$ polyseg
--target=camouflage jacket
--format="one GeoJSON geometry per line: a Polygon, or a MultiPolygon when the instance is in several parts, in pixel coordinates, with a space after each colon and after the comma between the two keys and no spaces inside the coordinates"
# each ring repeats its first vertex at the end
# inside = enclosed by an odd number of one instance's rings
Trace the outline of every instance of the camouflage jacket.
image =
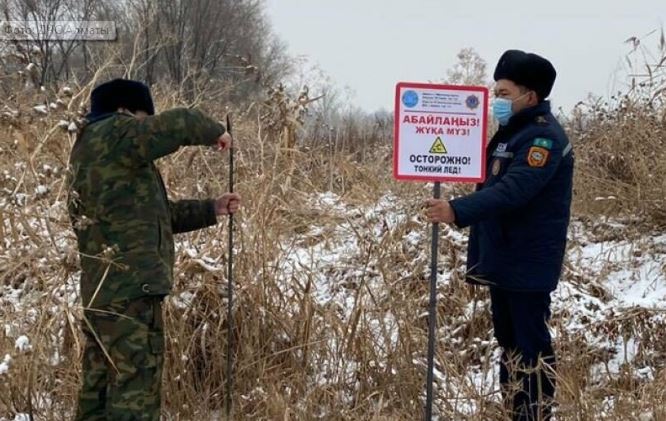
{"type": "Polygon", "coordinates": [[[77,237],[82,271],[81,278],[81,294],[84,307],[95,307],[118,301],[150,295],[161,295],[170,293],[173,278],[174,252],[173,234],[199,229],[217,223],[212,200],[186,200],[173,202],[168,200],[163,181],[153,161],[188,145],[214,145],[218,137],[225,132],[224,127],[195,110],[179,108],[140,120],[128,115],[117,113],[107,114],[87,124],[80,134],[71,152],[68,208],[71,221],[77,237]]]}

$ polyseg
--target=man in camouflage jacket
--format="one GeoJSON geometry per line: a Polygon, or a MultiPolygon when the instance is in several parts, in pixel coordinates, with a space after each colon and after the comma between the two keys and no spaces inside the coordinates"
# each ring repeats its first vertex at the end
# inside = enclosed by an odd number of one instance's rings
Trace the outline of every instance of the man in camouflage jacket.
{"type": "Polygon", "coordinates": [[[96,87],[91,94],[91,112],[71,152],[69,214],[77,237],[82,271],[80,285],[84,311],[83,329],[87,337],[83,363],[83,382],[77,409],[77,420],[159,420],[161,371],[163,363],[164,335],[161,313],[162,300],[171,290],[175,257],[173,235],[215,225],[218,216],[237,212],[241,197],[229,193],[216,200],[194,200],[170,201],[154,160],[177,151],[181,146],[200,145],[217,146],[224,151],[231,146],[231,138],[223,126],[196,110],[177,108],[155,115],[149,88],[140,82],[117,79],[96,87]]]}

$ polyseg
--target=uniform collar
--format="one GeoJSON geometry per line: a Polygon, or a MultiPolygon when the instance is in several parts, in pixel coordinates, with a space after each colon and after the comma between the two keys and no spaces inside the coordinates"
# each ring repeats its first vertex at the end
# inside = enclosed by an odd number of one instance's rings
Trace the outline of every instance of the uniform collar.
{"type": "Polygon", "coordinates": [[[115,112],[107,113],[92,113],[92,112],[87,114],[85,118],[87,122],[87,124],[92,124],[106,119],[111,117],[115,114],[117,114],[115,112]]]}
{"type": "Polygon", "coordinates": [[[499,128],[487,146],[488,156],[500,142],[507,141],[523,127],[533,121],[536,121],[538,117],[549,113],[551,108],[549,101],[542,101],[542,102],[533,107],[525,109],[512,117],[506,126],[499,126],[499,128]]]}
{"type": "Polygon", "coordinates": [[[130,114],[124,113],[120,113],[115,111],[113,112],[97,114],[99,113],[88,113],[85,118],[87,122],[87,124],[92,124],[106,119],[111,117],[115,115],[120,115],[131,116],[130,114]]]}
{"type": "Polygon", "coordinates": [[[505,126],[500,126],[500,130],[505,131],[513,131],[520,128],[530,122],[535,120],[538,116],[546,114],[550,112],[551,108],[550,101],[542,101],[542,102],[532,107],[523,110],[511,117],[508,124],[505,126]]]}

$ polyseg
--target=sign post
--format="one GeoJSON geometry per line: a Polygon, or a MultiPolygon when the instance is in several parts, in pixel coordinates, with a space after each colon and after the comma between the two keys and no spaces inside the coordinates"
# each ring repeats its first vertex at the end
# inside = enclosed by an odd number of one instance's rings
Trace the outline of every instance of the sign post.
{"type": "MultiPolygon", "coordinates": [[[[425,416],[425,420],[432,420],[433,385],[434,381],[434,363],[436,316],[437,292],[437,276],[438,272],[437,267],[439,243],[439,224],[434,222],[432,227],[431,250],[430,281],[429,315],[428,320],[428,343],[427,366],[426,397],[425,416]]],[[[438,180],[434,185],[433,197],[440,200],[441,194],[441,184],[438,180]]]]}
{"type": "MultiPolygon", "coordinates": [[[[486,167],[486,139],[488,112],[488,90],[484,87],[458,86],[401,82],[396,85],[394,141],[394,178],[398,180],[434,182],[433,198],[441,199],[441,182],[479,183],[485,179],[486,167]]],[[[426,391],[425,420],[430,421],[432,417],[437,298],[437,268],[439,224],[434,222],[432,229],[428,331],[428,359],[426,391]]]]}
{"type": "MultiPolygon", "coordinates": [[[[230,213],[228,223],[229,246],[228,259],[228,287],[227,285],[228,301],[227,324],[228,324],[226,377],[227,375],[225,403],[227,420],[231,420],[233,399],[233,325],[233,269],[234,237],[233,233],[234,225],[233,213],[230,213]]],[[[234,145],[232,144],[229,150],[229,192],[234,193],[234,145]]],[[[226,119],[228,133],[232,136],[232,128],[230,115],[228,113],[226,119]]]]}

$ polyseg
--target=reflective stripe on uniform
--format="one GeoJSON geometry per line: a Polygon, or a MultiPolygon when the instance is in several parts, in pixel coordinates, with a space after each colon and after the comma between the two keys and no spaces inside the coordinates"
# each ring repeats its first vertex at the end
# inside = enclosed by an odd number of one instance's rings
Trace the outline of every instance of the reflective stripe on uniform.
{"type": "Polygon", "coordinates": [[[492,155],[493,157],[506,158],[512,158],[514,157],[514,153],[512,152],[499,152],[495,151],[492,155]]]}
{"type": "Polygon", "coordinates": [[[562,153],[562,156],[565,157],[572,151],[573,147],[571,143],[568,143],[566,147],[564,149],[562,153]]]}

